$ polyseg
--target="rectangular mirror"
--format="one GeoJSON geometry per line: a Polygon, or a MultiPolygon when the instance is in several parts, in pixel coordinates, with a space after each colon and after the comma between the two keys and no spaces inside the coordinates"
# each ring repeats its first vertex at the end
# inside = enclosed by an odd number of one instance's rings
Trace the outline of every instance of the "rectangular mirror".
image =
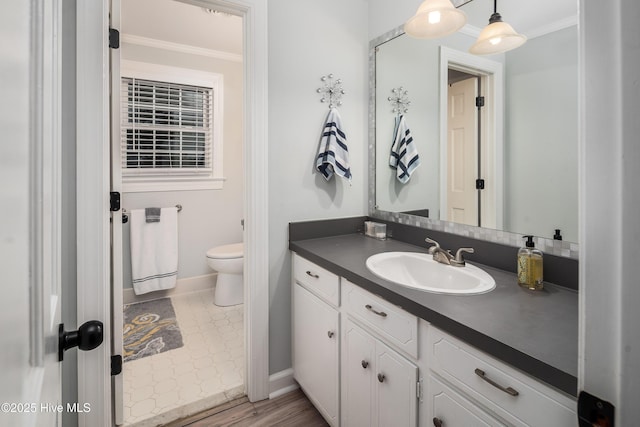
{"type": "Polygon", "coordinates": [[[399,219],[407,223],[419,221],[440,225],[451,223],[553,239],[557,229],[565,242],[578,242],[578,49],[577,4],[572,0],[510,4],[506,2],[498,3],[503,19],[529,38],[524,45],[506,53],[481,57],[466,53],[493,12],[493,2],[489,0],[474,0],[461,6],[468,18],[467,26],[455,34],[439,39],[425,40],[415,39],[403,34],[401,27],[373,41],[371,46],[370,179],[370,215],[386,219],[399,219]],[[397,178],[397,170],[389,165],[396,123],[400,114],[404,116],[421,163],[404,184],[397,178]],[[409,104],[398,106],[394,101],[405,93],[409,104]],[[484,106],[476,109],[476,100],[483,101],[484,106]]]}

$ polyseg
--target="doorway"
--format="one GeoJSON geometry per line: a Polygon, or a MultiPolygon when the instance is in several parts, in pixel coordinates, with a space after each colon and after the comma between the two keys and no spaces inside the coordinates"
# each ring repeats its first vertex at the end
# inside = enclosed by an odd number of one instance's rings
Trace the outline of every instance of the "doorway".
{"type": "MultiPolygon", "coordinates": [[[[114,346],[114,330],[122,331],[121,324],[116,327],[111,308],[110,238],[109,224],[116,226],[122,221],[122,211],[109,209],[109,193],[111,175],[109,171],[110,126],[108,69],[110,48],[106,36],[109,28],[119,28],[119,0],[111,0],[111,11],[107,2],[78,2],[76,9],[75,25],[79,36],[76,46],[77,69],[76,84],[78,91],[75,112],[77,141],[93,141],[76,146],[77,174],[76,178],[77,230],[77,293],[78,319],[102,319],[104,324],[105,343],[112,343],[112,347],[104,345],[92,352],[80,354],[78,358],[78,402],[92,402],[91,412],[79,414],[80,421],[85,425],[110,427],[114,424],[114,393],[117,389],[118,371],[110,370],[113,360],[121,356],[121,347],[114,346]]],[[[245,390],[250,400],[255,401],[267,398],[269,394],[268,323],[268,270],[269,266],[268,229],[267,147],[265,143],[267,136],[266,96],[267,92],[267,9],[265,3],[257,0],[241,1],[232,0],[224,2],[224,10],[244,16],[244,56],[243,69],[247,84],[243,92],[245,109],[243,114],[244,130],[245,213],[245,304],[245,341],[246,361],[245,390]]],[[[201,5],[217,6],[217,2],[199,1],[201,5]]]]}
{"type": "Polygon", "coordinates": [[[502,225],[503,157],[503,64],[441,46],[440,51],[440,159],[441,171],[440,206],[441,220],[487,228],[498,228],[502,225]]]}
{"type": "MultiPolygon", "coordinates": [[[[120,49],[112,54],[112,185],[121,189],[123,224],[113,224],[113,248],[113,319],[123,316],[123,364],[121,382],[116,388],[115,423],[127,426],[164,423],[206,409],[244,394],[244,304],[221,306],[214,304],[215,271],[210,268],[205,255],[211,248],[229,245],[241,246],[243,241],[244,184],[243,163],[243,17],[211,8],[205,8],[171,0],[141,0],[120,3],[120,49]],[[144,261],[145,254],[138,250],[138,237],[148,226],[136,218],[146,207],[162,207],[157,229],[169,227],[162,224],[174,220],[170,227],[178,231],[168,244],[147,248],[152,257],[168,260],[171,266],[157,264],[153,273],[178,270],[167,290],[158,279],[157,287],[150,289],[135,267],[144,261]]],[[[118,322],[114,321],[114,342],[119,341],[118,322]]]]}

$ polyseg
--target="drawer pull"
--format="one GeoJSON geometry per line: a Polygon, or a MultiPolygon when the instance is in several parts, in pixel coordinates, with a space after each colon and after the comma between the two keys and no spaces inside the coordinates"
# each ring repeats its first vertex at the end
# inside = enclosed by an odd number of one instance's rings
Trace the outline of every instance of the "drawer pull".
{"type": "Polygon", "coordinates": [[[365,369],[369,366],[369,362],[368,362],[364,360],[362,360],[361,363],[362,367],[365,369]]]}
{"type": "Polygon", "coordinates": [[[433,419],[433,425],[436,427],[442,427],[443,425],[443,423],[439,418],[435,417],[433,419]]]}
{"type": "Polygon", "coordinates": [[[382,383],[384,382],[386,377],[385,376],[385,375],[379,373],[377,376],[379,382],[382,383]]]}
{"type": "Polygon", "coordinates": [[[311,277],[318,279],[320,276],[316,274],[311,272],[312,271],[306,271],[306,274],[311,277]]]}
{"type": "Polygon", "coordinates": [[[493,386],[510,395],[515,397],[519,395],[519,392],[514,389],[510,387],[506,387],[506,388],[498,384],[494,381],[488,378],[483,370],[477,368],[476,367],[475,372],[479,377],[493,386]]]}
{"type": "Polygon", "coordinates": [[[370,311],[379,316],[383,317],[387,317],[387,313],[379,311],[376,311],[376,310],[372,308],[372,306],[367,304],[366,306],[365,304],[365,308],[370,311]]]}
{"type": "Polygon", "coordinates": [[[332,331],[328,331],[327,334],[329,338],[332,338],[334,336],[334,332],[332,331]]]}

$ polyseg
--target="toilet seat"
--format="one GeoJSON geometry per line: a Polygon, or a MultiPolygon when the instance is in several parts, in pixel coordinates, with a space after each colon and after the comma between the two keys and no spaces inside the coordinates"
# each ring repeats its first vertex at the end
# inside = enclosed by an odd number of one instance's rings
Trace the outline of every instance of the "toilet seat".
{"type": "Polygon", "coordinates": [[[224,259],[243,258],[243,243],[235,243],[216,247],[209,249],[206,253],[206,258],[217,259],[224,259]]]}

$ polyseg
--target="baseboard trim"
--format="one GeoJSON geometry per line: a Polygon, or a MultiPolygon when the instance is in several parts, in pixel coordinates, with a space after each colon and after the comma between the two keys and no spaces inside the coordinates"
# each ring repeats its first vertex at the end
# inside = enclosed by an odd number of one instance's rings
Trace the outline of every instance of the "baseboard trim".
{"type": "Polygon", "coordinates": [[[217,273],[213,273],[211,274],[197,276],[188,278],[178,279],[175,287],[171,289],[151,292],[137,296],[132,288],[123,288],[123,303],[127,304],[143,302],[181,294],[189,293],[212,289],[215,287],[217,273]]]}
{"type": "Polygon", "coordinates": [[[299,388],[298,383],[294,380],[293,375],[293,369],[289,368],[269,376],[269,399],[273,399],[278,397],[289,392],[299,388]]]}

